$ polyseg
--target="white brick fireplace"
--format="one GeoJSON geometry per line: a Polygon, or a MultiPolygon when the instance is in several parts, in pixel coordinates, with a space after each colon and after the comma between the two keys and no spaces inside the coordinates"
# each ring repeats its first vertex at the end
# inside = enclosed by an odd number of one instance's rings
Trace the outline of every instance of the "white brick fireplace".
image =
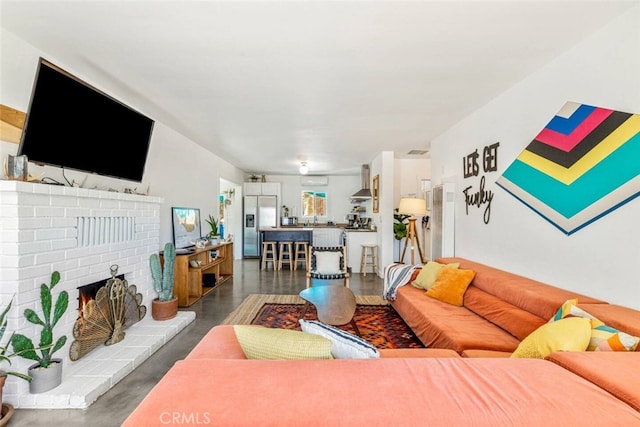
{"type": "MultiPolygon", "coordinates": [[[[0,306],[4,307],[14,297],[8,328],[31,337],[37,344],[40,329],[27,322],[22,313],[29,307],[40,313],[39,290],[41,283],[49,283],[51,272],[58,270],[61,274],[61,280],[54,290],[54,299],[63,289],[69,293],[69,308],[54,330],[54,339],[67,334],[67,345],[53,355],[64,360],[62,385],[46,393],[30,394],[27,382],[9,376],[4,389],[4,401],[20,408],[85,408],[135,368],[196,318],[193,312],[180,311],[177,317],[169,321],[157,322],[151,318],[151,301],[156,295],[149,270],[149,255],[160,250],[159,233],[161,198],[105,191],[12,181],[0,180],[0,306]],[[114,345],[98,347],[77,361],[69,360],[69,347],[73,339],[72,328],[77,318],[78,286],[110,278],[110,267],[116,263],[130,286],[135,285],[143,297],[142,304],[147,306],[147,314],[144,319],[127,329],[125,340],[114,345]]],[[[11,369],[24,372],[34,362],[22,359],[13,359],[11,369]]]]}

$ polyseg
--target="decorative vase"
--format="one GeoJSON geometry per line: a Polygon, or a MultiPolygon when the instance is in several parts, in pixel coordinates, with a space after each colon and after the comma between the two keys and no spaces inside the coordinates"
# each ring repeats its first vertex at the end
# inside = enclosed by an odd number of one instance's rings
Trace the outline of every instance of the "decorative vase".
{"type": "Polygon", "coordinates": [[[178,298],[174,296],[174,298],[170,300],[166,301],[161,301],[157,298],[152,301],[152,315],[153,319],[159,321],[168,320],[173,318],[177,315],[178,307],[178,298]]]}
{"type": "Polygon", "coordinates": [[[42,368],[39,363],[30,366],[28,370],[28,375],[32,377],[32,380],[29,385],[30,393],[34,394],[46,392],[56,387],[61,384],[62,376],[63,363],[61,359],[51,359],[50,365],[46,368],[42,368]]]}
{"type": "Polygon", "coordinates": [[[2,403],[1,411],[0,416],[0,427],[3,427],[7,425],[12,416],[14,412],[14,409],[12,405],[7,403],[2,403]]]}

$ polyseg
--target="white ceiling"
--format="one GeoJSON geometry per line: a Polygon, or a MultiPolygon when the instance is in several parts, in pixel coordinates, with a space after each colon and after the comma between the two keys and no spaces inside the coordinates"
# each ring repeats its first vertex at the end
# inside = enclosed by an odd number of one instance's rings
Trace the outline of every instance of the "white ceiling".
{"type": "Polygon", "coordinates": [[[412,149],[427,149],[433,138],[574,45],[638,2],[596,1],[438,1],[281,1],[0,1],[1,26],[45,53],[49,60],[180,133],[247,172],[274,174],[296,174],[301,160],[307,160],[312,174],[359,174],[361,164],[370,162],[379,151],[394,151],[399,158],[423,158],[405,154],[412,149]]]}

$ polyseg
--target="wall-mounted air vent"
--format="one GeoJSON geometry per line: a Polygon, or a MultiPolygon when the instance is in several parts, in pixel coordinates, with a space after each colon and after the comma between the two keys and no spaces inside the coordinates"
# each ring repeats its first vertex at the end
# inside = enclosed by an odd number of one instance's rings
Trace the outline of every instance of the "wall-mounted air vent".
{"type": "Polygon", "coordinates": [[[300,177],[302,186],[327,186],[328,184],[328,177],[326,176],[310,176],[306,175],[308,176],[302,176],[300,177]]]}

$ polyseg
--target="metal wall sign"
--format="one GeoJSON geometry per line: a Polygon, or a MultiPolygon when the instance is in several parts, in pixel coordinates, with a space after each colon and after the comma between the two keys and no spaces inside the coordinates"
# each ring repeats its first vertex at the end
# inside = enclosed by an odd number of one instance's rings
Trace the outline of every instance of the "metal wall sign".
{"type": "Polygon", "coordinates": [[[553,117],[496,181],[498,185],[565,234],[570,235],[640,196],[640,115],[572,102],[567,102],[553,117]]]}
{"type": "MultiPolygon", "coordinates": [[[[478,208],[484,208],[483,216],[483,220],[485,224],[489,223],[491,211],[491,205],[494,194],[492,190],[486,188],[487,183],[484,174],[497,171],[498,152],[499,142],[483,147],[482,156],[482,172],[485,172],[480,178],[477,186],[471,185],[465,187],[463,191],[466,210],[466,214],[469,215],[469,207],[474,206],[478,208]]],[[[479,160],[480,156],[478,148],[471,153],[463,157],[463,175],[465,179],[476,178],[480,175],[480,164],[479,160]]]]}

